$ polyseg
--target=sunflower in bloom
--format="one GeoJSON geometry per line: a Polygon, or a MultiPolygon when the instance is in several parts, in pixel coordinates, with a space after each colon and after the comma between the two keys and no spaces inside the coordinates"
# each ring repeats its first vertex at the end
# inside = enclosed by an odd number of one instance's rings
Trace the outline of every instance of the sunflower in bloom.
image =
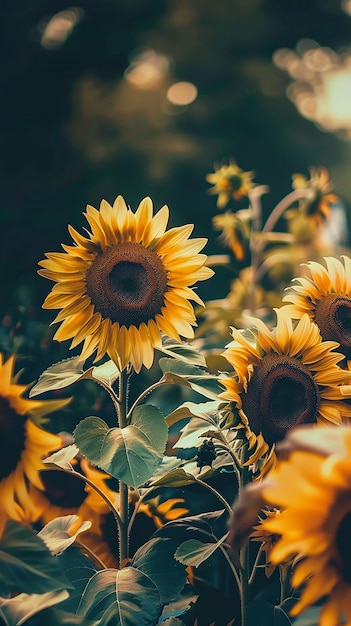
{"type": "Polygon", "coordinates": [[[42,493],[44,487],[38,471],[44,467],[42,459],[61,447],[62,441],[60,437],[41,428],[32,420],[31,416],[40,418],[49,413],[60,409],[68,403],[70,399],[37,401],[23,397],[29,386],[19,384],[14,374],[15,356],[10,356],[6,362],[0,353],[0,526],[8,518],[24,523],[29,524],[37,520],[44,504],[42,493]]]}
{"type": "Polygon", "coordinates": [[[305,189],[309,192],[306,197],[299,201],[299,210],[308,218],[318,226],[327,220],[330,214],[331,205],[337,201],[338,197],[331,192],[333,185],[329,179],[328,171],[323,167],[315,168],[311,166],[309,179],[302,174],[293,174],[293,189],[305,189]]]}
{"type": "Polygon", "coordinates": [[[325,265],[313,261],[307,262],[305,275],[295,279],[293,283],[287,290],[287,295],[284,296],[283,301],[292,303],[283,308],[293,317],[298,319],[307,313],[312,321],[316,323],[320,330],[323,340],[335,341],[340,344],[339,350],[347,359],[351,359],[351,259],[346,256],[341,256],[341,260],[333,257],[324,257],[325,265]]]}
{"type": "MultiPolygon", "coordinates": [[[[281,536],[270,552],[271,561],[276,564],[294,557],[296,561],[291,583],[294,588],[303,588],[300,598],[291,611],[292,616],[297,615],[306,608],[324,599],[319,619],[319,626],[326,626],[351,623],[351,551],[350,546],[351,518],[351,428],[346,426],[335,429],[335,434],[341,441],[344,452],[335,453],[331,444],[328,456],[318,450],[318,432],[314,432],[315,450],[313,445],[309,445],[304,449],[295,448],[286,460],[281,461],[278,467],[262,484],[262,493],[265,501],[270,505],[276,506],[281,510],[280,514],[263,522],[265,530],[281,536]]],[[[318,428],[326,442],[331,428],[318,428]]],[[[301,429],[300,439],[303,440],[305,430],[316,430],[312,429],[301,429]]]]}
{"type": "Polygon", "coordinates": [[[239,200],[244,197],[247,197],[250,190],[254,185],[252,181],[253,173],[252,171],[245,172],[237,165],[235,161],[233,161],[228,165],[224,165],[219,167],[215,166],[215,172],[207,175],[206,180],[214,186],[209,190],[209,194],[218,195],[217,202],[217,207],[221,209],[225,207],[233,197],[234,200],[239,200]]]}
{"type": "Polygon", "coordinates": [[[277,325],[272,331],[259,319],[253,320],[258,334],[250,334],[232,328],[233,341],[227,347],[224,356],[234,369],[234,375],[223,378],[222,382],[227,390],[220,395],[235,404],[243,423],[248,422],[251,436],[263,437],[264,442],[270,446],[283,439],[288,431],[296,425],[306,423],[317,423],[340,424],[343,417],[351,416],[350,408],[343,400],[342,390],[346,393],[350,373],[341,369],[337,364],[344,356],[334,350],[339,345],[335,342],[322,341],[318,328],[306,314],[294,325],[292,319],[281,309],[276,309],[277,325]]]}
{"type": "Polygon", "coordinates": [[[190,299],[203,306],[202,300],[191,287],[197,280],[204,280],[212,276],[213,270],[204,266],[207,256],[199,253],[207,241],[203,238],[189,239],[194,225],[187,225],[166,230],[170,210],[164,205],[153,217],[153,207],[150,198],[144,198],[135,213],[127,207],[123,198],[119,196],[112,206],[103,199],[99,210],[88,205],[85,215],[91,230],[86,238],[69,226],[74,245],[62,245],[64,253],[46,253],[47,259],[40,262],[39,274],[56,283],[43,304],[44,309],[61,309],[53,322],[62,322],[54,336],[59,342],[72,338],[71,349],[83,342],[81,358],[85,359],[96,352],[95,362],[107,354],[122,371],[130,363],[138,373],[143,364],[148,368],[153,364],[154,348],[161,346],[161,332],[179,342],[180,336],[191,339],[196,321],[190,299]]]}
{"type": "Polygon", "coordinates": [[[250,230],[247,221],[239,218],[237,214],[234,214],[228,211],[222,214],[215,215],[212,220],[213,226],[215,230],[222,231],[219,238],[225,246],[231,250],[236,260],[240,262],[244,261],[249,249],[250,230]]]}

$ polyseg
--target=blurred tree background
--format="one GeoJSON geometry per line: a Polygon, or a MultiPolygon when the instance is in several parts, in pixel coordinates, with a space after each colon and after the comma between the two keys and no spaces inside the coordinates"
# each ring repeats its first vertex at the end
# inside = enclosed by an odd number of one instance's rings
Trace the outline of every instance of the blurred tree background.
{"type": "MultiPolygon", "coordinates": [[[[1,172],[0,191],[1,249],[1,310],[4,314],[19,306],[39,308],[51,285],[36,275],[37,265],[46,251],[58,251],[61,242],[70,243],[67,222],[80,231],[86,221],[81,214],[87,203],[97,207],[103,197],[111,202],[121,193],[134,210],[143,196],[150,195],[157,209],[166,203],[171,207],[171,225],[194,222],[196,236],[209,236],[208,254],[221,251],[210,224],[216,210],[215,199],[207,194],[206,174],[213,171],[213,165],[234,158],[244,170],[255,170],[255,181],[270,186],[270,193],[263,198],[266,212],[291,188],[291,174],[298,171],[307,174],[310,165],[325,165],[349,213],[351,207],[350,144],[303,117],[286,94],[290,76],[273,62],[274,53],[281,48],[295,49],[299,41],[308,38],[339,53],[351,44],[351,19],[347,3],[340,0],[119,0],[84,0],[76,5],[64,0],[18,0],[6,3],[2,21],[1,172]],[[190,96],[180,89],[172,99],[169,87],[183,81],[190,84],[190,96]]],[[[214,278],[201,288],[203,297],[217,297],[226,291],[214,278]]]]}

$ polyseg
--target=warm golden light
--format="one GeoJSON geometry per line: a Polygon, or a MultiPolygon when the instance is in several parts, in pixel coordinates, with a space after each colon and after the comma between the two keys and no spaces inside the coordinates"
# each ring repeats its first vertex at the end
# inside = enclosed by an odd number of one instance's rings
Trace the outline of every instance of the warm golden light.
{"type": "Polygon", "coordinates": [[[42,46],[47,49],[54,49],[62,46],[71,34],[75,26],[80,22],[84,15],[84,10],[78,7],[71,7],[61,11],[52,16],[48,21],[39,25],[39,29],[42,33],[40,42],[42,46]]]}
{"type": "Polygon", "coordinates": [[[127,81],[139,89],[153,89],[158,88],[167,74],[169,69],[169,60],[167,56],[150,49],[138,53],[132,56],[130,64],[124,72],[124,76],[127,81]]]}
{"type": "Polygon", "coordinates": [[[342,3],[342,9],[349,15],[351,15],[351,0],[343,0],[342,3]]]}
{"type": "Polygon", "coordinates": [[[303,39],[297,45],[295,50],[284,48],[277,50],[272,57],[276,66],[288,72],[293,80],[287,89],[287,95],[304,117],[313,121],[323,130],[336,132],[345,138],[351,138],[351,111],[349,103],[351,98],[351,51],[349,50],[340,55],[328,47],[321,47],[315,40],[303,39]]]}
{"type": "Polygon", "coordinates": [[[347,127],[351,125],[351,111],[350,107],[351,97],[351,66],[342,69],[338,69],[331,72],[326,76],[319,101],[319,116],[331,127],[336,127],[340,125],[347,127]]]}
{"type": "Polygon", "coordinates": [[[168,90],[167,93],[167,97],[168,101],[175,105],[181,106],[185,106],[192,103],[197,97],[198,91],[195,85],[189,82],[182,81],[174,83],[168,90]]]}

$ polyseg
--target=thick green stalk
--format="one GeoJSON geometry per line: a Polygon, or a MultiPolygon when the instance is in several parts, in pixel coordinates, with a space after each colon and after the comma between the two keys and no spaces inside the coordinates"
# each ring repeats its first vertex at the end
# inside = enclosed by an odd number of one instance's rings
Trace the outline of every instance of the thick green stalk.
{"type": "Polygon", "coordinates": [[[290,593],[290,583],[291,567],[285,564],[279,566],[280,588],[280,605],[289,597],[290,593]]]}
{"type": "MultiPolygon", "coordinates": [[[[250,599],[250,543],[248,540],[245,545],[241,548],[240,555],[240,574],[241,584],[240,588],[241,602],[241,626],[245,626],[245,611],[250,599]]],[[[241,466],[241,482],[240,489],[243,489],[252,479],[249,469],[245,466],[241,466]]],[[[242,452],[244,455],[245,451],[243,448],[242,452]]]]}
{"type": "MultiPolygon", "coordinates": [[[[120,521],[119,532],[119,562],[122,568],[129,556],[129,534],[128,530],[129,516],[129,494],[128,485],[122,481],[119,481],[119,493],[120,497],[119,512],[120,521]]],[[[120,374],[119,387],[118,416],[119,428],[125,428],[127,424],[128,398],[128,379],[129,375],[125,369],[120,374]]]]}

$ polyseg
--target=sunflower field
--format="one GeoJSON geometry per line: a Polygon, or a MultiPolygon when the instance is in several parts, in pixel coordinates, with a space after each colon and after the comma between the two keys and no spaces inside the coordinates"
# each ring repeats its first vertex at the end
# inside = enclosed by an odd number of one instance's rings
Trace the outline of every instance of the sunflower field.
{"type": "Polygon", "coordinates": [[[254,171],[243,171],[234,158],[227,164],[217,164],[207,178],[214,203],[213,230],[223,254],[206,255],[207,238],[192,237],[193,223],[169,227],[170,211],[166,204],[157,210],[148,196],[133,210],[122,196],[85,208],[83,225],[68,226],[67,242],[39,262],[38,274],[51,282],[42,308],[56,313],[49,328],[35,318],[23,325],[9,314],[2,319],[0,348],[0,623],[6,626],[68,625],[93,626],[332,626],[351,625],[351,251],[347,247],[344,209],[324,166],[311,167],[308,174],[292,174],[292,186],[264,219],[261,196],[269,193],[268,186],[256,183],[254,171]],[[199,281],[215,281],[219,267],[228,276],[227,295],[218,299],[201,299],[198,290],[199,281]]]}

